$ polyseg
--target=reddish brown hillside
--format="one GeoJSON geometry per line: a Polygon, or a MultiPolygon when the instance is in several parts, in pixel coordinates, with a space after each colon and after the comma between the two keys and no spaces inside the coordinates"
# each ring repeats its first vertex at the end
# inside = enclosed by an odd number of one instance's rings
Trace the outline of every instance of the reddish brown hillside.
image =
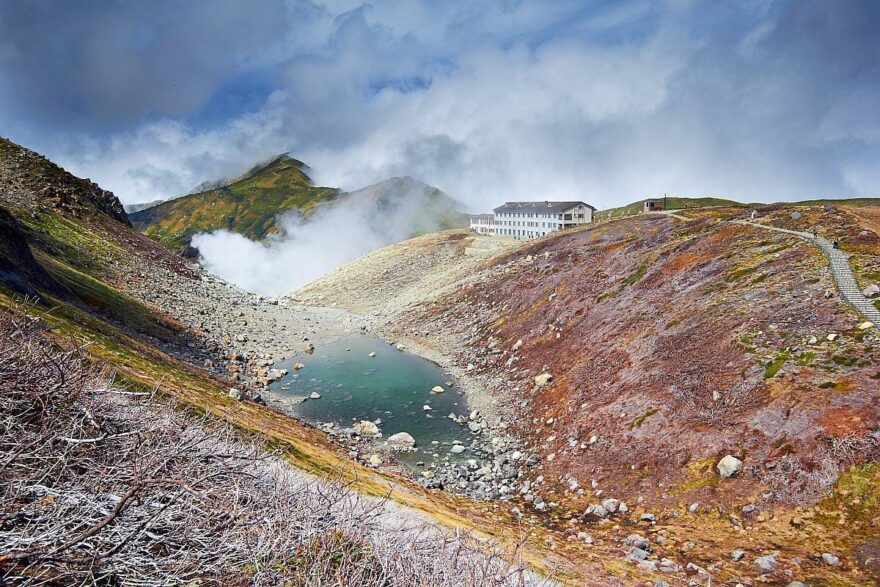
{"type": "Polygon", "coordinates": [[[611,223],[540,241],[504,260],[488,279],[413,312],[411,319],[466,341],[456,357],[461,364],[472,363],[476,373],[502,377],[501,396],[518,406],[520,429],[543,460],[532,476],[544,475],[544,497],[576,503],[592,501],[589,489],[583,499],[563,489],[559,478],[570,474],[585,488],[598,487],[610,495],[673,507],[695,501],[729,506],[753,502],[813,503],[826,493],[849,461],[870,461],[875,444],[855,442],[862,452],[848,453],[839,447],[845,439],[865,439],[880,427],[880,369],[875,330],[859,330],[860,318],[834,299],[833,284],[819,251],[793,237],[704,218],[686,222],[661,215],[611,223]],[[720,479],[714,464],[727,453],[743,458],[744,470],[733,479],[720,479]],[[553,375],[553,381],[540,388],[534,377],[545,372],[553,375]]]}

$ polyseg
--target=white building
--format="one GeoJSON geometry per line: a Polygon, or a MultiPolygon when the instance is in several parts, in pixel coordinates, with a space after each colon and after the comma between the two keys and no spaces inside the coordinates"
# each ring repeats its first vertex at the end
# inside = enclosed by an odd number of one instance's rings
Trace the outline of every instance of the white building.
{"type": "Polygon", "coordinates": [[[494,214],[477,214],[470,216],[470,228],[478,234],[489,235],[495,235],[495,225],[494,214]]]}
{"type": "Polygon", "coordinates": [[[586,203],[577,201],[557,202],[545,201],[541,202],[508,202],[494,210],[494,220],[495,234],[502,236],[509,236],[519,238],[535,238],[557,231],[585,224],[592,223],[595,208],[586,203]]]}

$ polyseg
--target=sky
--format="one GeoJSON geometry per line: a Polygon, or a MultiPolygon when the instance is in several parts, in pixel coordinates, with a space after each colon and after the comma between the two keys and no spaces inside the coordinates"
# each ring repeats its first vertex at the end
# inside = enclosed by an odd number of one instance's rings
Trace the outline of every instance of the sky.
{"type": "Polygon", "coordinates": [[[409,175],[436,186],[480,212],[513,199],[583,200],[601,209],[658,194],[715,195],[749,202],[880,195],[880,2],[873,0],[497,0],[391,0],[127,1],[6,0],[0,4],[0,134],[42,153],[81,176],[91,177],[128,204],[181,195],[204,181],[234,176],[256,162],[286,151],[309,164],[316,183],[351,190],[394,176],[409,175]]]}

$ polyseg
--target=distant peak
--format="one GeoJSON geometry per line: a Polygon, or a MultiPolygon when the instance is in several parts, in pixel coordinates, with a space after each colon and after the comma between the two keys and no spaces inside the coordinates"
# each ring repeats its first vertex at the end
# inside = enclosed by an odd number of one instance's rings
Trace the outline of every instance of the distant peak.
{"type": "Polygon", "coordinates": [[[251,179],[265,173],[292,167],[300,174],[306,183],[311,183],[311,179],[308,174],[310,167],[303,162],[290,156],[289,152],[283,152],[257,163],[236,177],[217,180],[205,180],[187,194],[196,194],[222,188],[251,179]]]}
{"type": "Polygon", "coordinates": [[[416,188],[431,188],[431,186],[425,182],[410,176],[394,176],[361,189],[367,189],[380,186],[384,187],[389,186],[404,186],[416,188]]]}

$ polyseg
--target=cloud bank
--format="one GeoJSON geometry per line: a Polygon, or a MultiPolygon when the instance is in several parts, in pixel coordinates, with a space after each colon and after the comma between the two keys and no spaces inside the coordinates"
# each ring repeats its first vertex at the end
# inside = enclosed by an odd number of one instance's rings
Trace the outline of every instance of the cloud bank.
{"type": "Polygon", "coordinates": [[[308,222],[303,222],[294,216],[288,217],[280,224],[285,236],[268,239],[265,243],[251,240],[242,235],[223,230],[193,236],[192,243],[199,251],[201,263],[208,271],[248,291],[273,297],[285,293],[322,275],[334,267],[339,266],[388,243],[385,238],[359,219],[357,215],[337,209],[322,214],[308,222]],[[344,240],[337,237],[341,234],[348,235],[344,240]]]}
{"type": "Polygon", "coordinates": [[[880,170],[880,42],[880,4],[871,0],[743,0],[721,3],[708,0],[438,2],[267,1],[256,11],[240,2],[195,1],[184,3],[95,2],[77,7],[65,2],[9,2],[0,7],[0,124],[16,138],[113,190],[126,204],[183,194],[201,181],[230,175],[277,152],[289,151],[312,166],[319,183],[351,190],[397,174],[417,176],[481,211],[515,198],[577,198],[605,207],[664,192],[766,201],[821,196],[876,195],[880,170]]]}
{"type": "MultiPolygon", "coordinates": [[[[254,163],[286,150],[309,165],[318,184],[351,190],[394,176],[411,175],[440,188],[476,213],[513,199],[578,199],[605,208],[664,193],[719,196],[745,201],[774,201],[822,197],[880,196],[880,3],[873,0],[558,0],[450,1],[266,0],[258,8],[232,0],[64,2],[14,0],[0,4],[0,130],[113,191],[128,205],[181,195],[204,181],[234,176],[254,163]]],[[[328,211],[306,225],[287,218],[285,236],[260,244],[223,232],[195,239],[208,268],[251,290],[276,294],[378,246],[409,235],[393,229],[384,234],[364,227],[363,216],[328,211]]]]}

